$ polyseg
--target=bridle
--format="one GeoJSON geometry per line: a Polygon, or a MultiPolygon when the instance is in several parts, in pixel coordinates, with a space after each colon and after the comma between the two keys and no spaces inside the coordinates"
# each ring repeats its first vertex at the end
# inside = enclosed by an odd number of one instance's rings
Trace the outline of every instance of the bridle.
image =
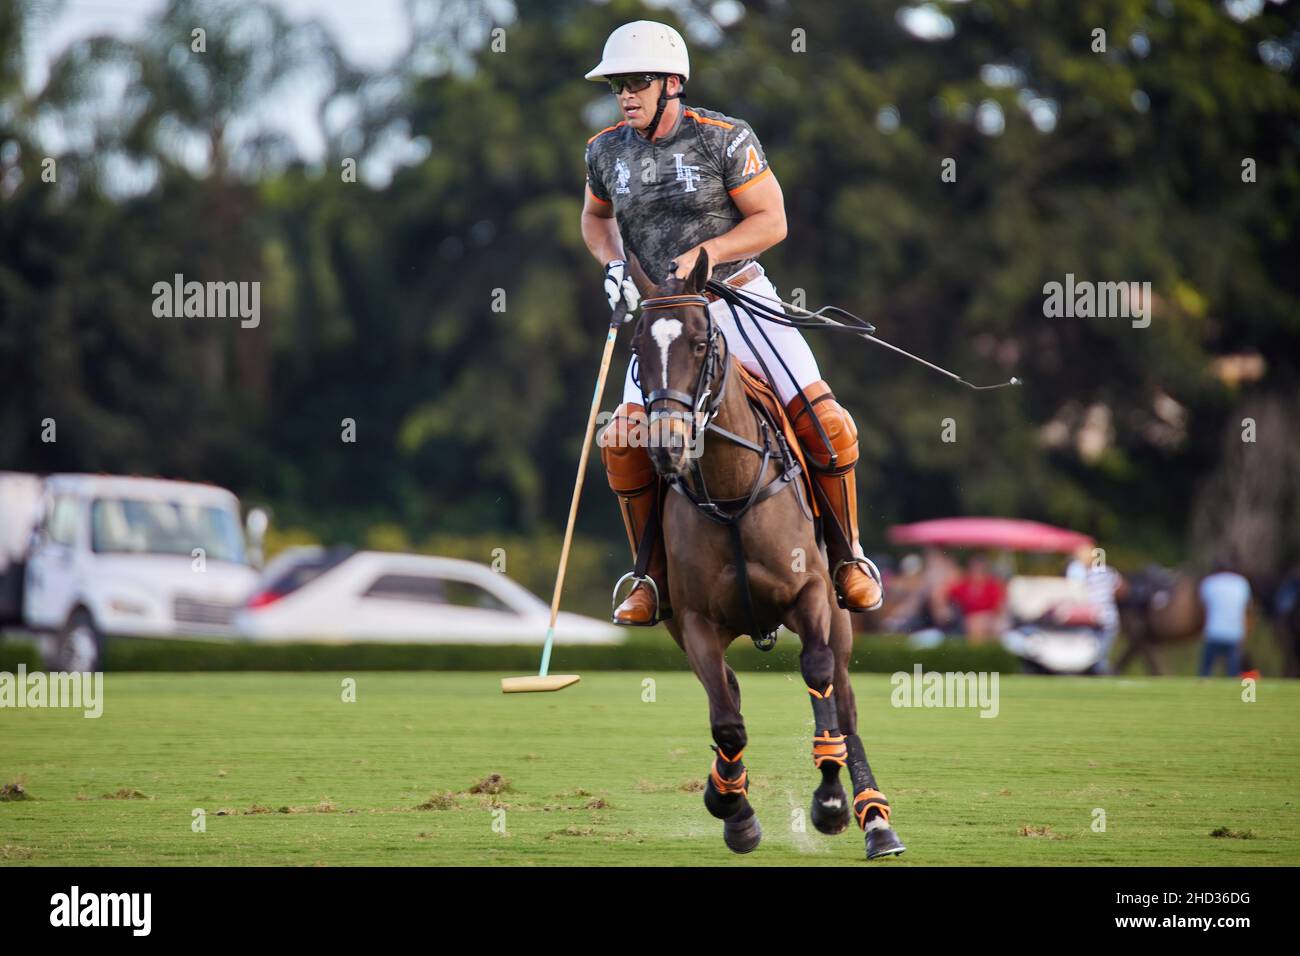
{"type": "Polygon", "coordinates": [[[707,324],[707,353],[698,373],[693,394],[667,388],[658,388],[648,395],[642,390],[643,406],[652,421],[655,416],[655,405],[666,402],[675,402],[684,406],[692,413],[690,439],[692,447],[711,426],[716,430],[714,422],[721,406],[729,376],[730,361],[724,361],[721,343],[726,343],[709,309],[710,300],[699,294],[680,294],[648,298],[642,301],[642,323],[647,321],[644,313],[656,309],[704,307],[707,324]],[[713,384],[719,376],[719,367],[721,371],[716,391],[713,384]]]}
{"type": "MultiPolygon", "coordinates": [[[[690,500],[702,514],[721,524],[734,525],[757,503],[792,483],[802,470],[781,430],[752,403],[746,403],[754,417],[761,443],[754,442],[719,425],[717,419],[730,377],[730,353],[725,347],[725,339],[710,310],[710,300],[701,294],[676,294],[642,299],[642,316],[633,343],[633,351],[649,312],[659,309],[703,307],[707,325],[707,352],[698,372],[693,393],[661,387],[646,394],[638,373],[636,377],[649,423],[656,418],[656,407],[670,401],[683,406],[691,415],[688,447],[695,448],[708,432],[759,455],[761,460],[749,493],[734,499],[716,499],[708,492],[698,454],[691,457],[689,481],[677,475],[665,477],[670,486],[690,500]],[[774,457],[780,466],[778,473],[767,481],[763,480],[774,457]]],[[[801,504],[811,521],[812,513],[800,496],[801,504]]]]}

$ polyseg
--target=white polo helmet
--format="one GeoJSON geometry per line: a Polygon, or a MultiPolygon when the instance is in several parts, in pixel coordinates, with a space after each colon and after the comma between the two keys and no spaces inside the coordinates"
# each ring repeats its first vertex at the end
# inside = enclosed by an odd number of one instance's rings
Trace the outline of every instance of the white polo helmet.
{"type": "Polygon", "coordinates": [[[653,21],[640,20],[628,23],[616,29],[607,40],[600,63],[584,77],[589,80],[599,82],[610,76],[637,73],[677,74],[689,80],[690,65],[686,44],[679,32],[671,26],[653,21]]]}

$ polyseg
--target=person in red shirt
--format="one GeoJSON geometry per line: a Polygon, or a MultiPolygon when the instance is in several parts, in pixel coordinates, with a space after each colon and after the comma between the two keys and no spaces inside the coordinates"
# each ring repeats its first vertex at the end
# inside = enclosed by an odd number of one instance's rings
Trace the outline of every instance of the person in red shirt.
{"type": "Polygon", "coordinates": [[[982,556],[976,555],[969,560],[965,574],[950,587],[947,593],[947,599],[961,609],[966,637],[973,644],[981,644],[996,638],[1006,593],[1005,586],[992,572],[988,560],[982,556]]]}

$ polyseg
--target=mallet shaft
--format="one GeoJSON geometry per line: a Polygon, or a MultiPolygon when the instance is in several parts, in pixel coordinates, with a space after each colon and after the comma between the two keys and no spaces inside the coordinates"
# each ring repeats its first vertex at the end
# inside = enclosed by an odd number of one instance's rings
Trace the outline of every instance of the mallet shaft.
{"type": "Polygon", "coordinates": [[[550,620],[543,650],[539,676],[547,676],[548,672],[555,628],[573,533],[586,470],[588,462],[592,437],[619,327],[626,310],[620,307],[611,321],[595,388],[585,432],[557,574],[551,607],[550,620]]]}

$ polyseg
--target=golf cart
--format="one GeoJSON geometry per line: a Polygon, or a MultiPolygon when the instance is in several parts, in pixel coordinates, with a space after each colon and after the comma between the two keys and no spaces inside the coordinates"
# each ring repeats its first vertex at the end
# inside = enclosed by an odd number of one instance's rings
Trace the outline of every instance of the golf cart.
{"type": "MultiPolygon", "coordinates": [[[[1057,573],[1015,573],[1008,579],[1000,643],[1022,660],[1027,672],[1077,675],[1094,670],[1100,662],[1103,646],[1083,581],[1069,579],[1058,571],[1065,558],[1055,559],[1057,573]]],[[[898,546],[985,550],[1000,554],[999,564],[1013,566],[1019,563],[1043,565],[1042,555],[1067,556],[1093,544],[1090,536],[1036,522],[1004,518],[963,517],[932,520],[889,528],[889,541],[898,546]]]]}

